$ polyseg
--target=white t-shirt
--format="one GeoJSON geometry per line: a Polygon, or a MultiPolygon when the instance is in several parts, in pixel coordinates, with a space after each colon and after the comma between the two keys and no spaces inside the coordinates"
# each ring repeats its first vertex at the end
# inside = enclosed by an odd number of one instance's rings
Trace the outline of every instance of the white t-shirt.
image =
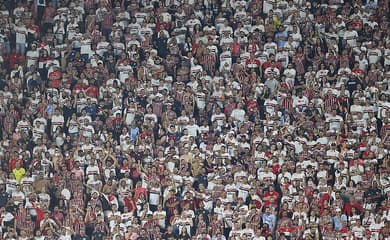
{"type": "Polygon", "coordinates": [[[328,116],[326,119],[326,123],[329,123],[329,129],[334,131],[338,131],[337,132],[341,130],[341,125],[343,122],[343,120],[341,116],[337,115],[335,116],[328,116]]]}
{"type": "Polygon", "coordinates": [[[264,103],[265,109],[266,107],[266,112],[272,115],[274,115],[275,111],[275,108],[277,105],[278,104],[276,100],[272,99],[266,99],[264,103]]]}
{"type": "Polygon", "coordinates": [[[160,227],[165,228],[165,221],[166,215],[166,211],[155,211],[153,214],[153,216],[157,218],[158,217],[159,217],[158,220],[157,220],[160,227]]]}
{"type": "Polygon", "coordinates": [[[227,184],[225,187],[225,191],[227,194],[226,196],[229,202],[233,202],[234,198],[234,195],[235,197],[238,190],[237,186],[234,184],[227,184]]]}
{"type": "Polygon", "coordinates": [[[92,40],[88,38],[86,39],[82,39],[80,42],[80,53],[83,54],[88,54],[90,57],[92,52],[91,50],[91,46],[92,40]]]}
{"type": "Polygon", "coordinates": [[[234,109],[231,114],[231,116],[232,116],[234,120],[241,122],[245,121],[244,120],[245,114],[246,114],[245,110],[241,109],[234,109]]]}
{"type": "Polygon", "coordinates": [[[14,205],[16,205],[16,206],[20,203],[22,203],[25,198],[25,194],[21,191],[16,191],[12,193],[12,198],[16,198],[17,200],[14,201],[14,205]]]}
{"type": "Polygon", "coordinates": [[[16,33],[16,43],[26,43],[27,28],[24,26],[16,26],[14,29],[16,33]]]}
{"type": "Polygon", "coordinates": [[[212,122],[217,121],[218,126],[222,126],[224,123],[224,119],[225,121],[226,117],[224,113],[220,113],[218,114],[213,114],[211,118],[211,120],[212,122]]]}
{"type": "Polygon", "coordinates": [[[99,174],[100,172],[99,168],[97,167],[99,166],[94,165],[96,166],[88,166],[86,169],[86,173],[89,179],[92,179],[94,174],[99,174]]]}
{"type": "Polygon", "coordinates": [[[104,53],[107,52],[107,47],[108,49],[109,43],[107,42],[99,42],[97,45],[96,49],[96,53],[100,56],[103,57],[104,53]]]}
{"type": "Polygon", "coordinates": [[[32,66],[33,65],[37,65],[37,63],[39,56],[39,51],[35,50],[29,50],[31,51],[27,51],[26,55],[27,59],[27,66],[28,68],[32,66]]]}
{"type": "Polygon", "coordinates": [[[90,138],[95,132],[95,130],[93,126],[91,125],[87,125],[83,127],[83,136],[86,137],[90,138]]]}
{"type": "Polygon", "coordinates": [[[385,49],[384,56],[384,64],[385,66],[390,65],[390,49],[385,49]]]}
{"type": "Polygon", "coordinates": [[[367,52],[367,56],[369,64],[376,64],[379,60],[382,55],[382,52],[378,49],[368,49],[367,52]]]}
{"type": "Polygon", "coordinates": [[[345,31],[343,38],[344,36],[344,38],[351,47],[355,47],[357,44],[358,33],[354,30],[349,31],[348,29],[347,31],[345,31]]]}
{"type": "Polygon", "coordinates": [[[303,97],[295,97],[293,101],[293,107],[296,108],[303,108],[307,107],[308,103],[308,100],[306,96],[301,96],[303,97]]]}
{"type": "Polygon", "coordinates": [[[52,124],[52,132],[55,132],[57,127],[62,127],[64,123],[64,117],[61,115],[55,116],[57,115],[53,115],[51,120],[52,124]]]}
{"type": "Polygon", "coordinates": [[[149,202],[151,205],[155,205],[156,206],[160,203],[161,189],[156,187],[152,187],[149,191],[150,195],[149,193],[149,202]]]}
{"type": "Polygon", "coordinates": [[[200,131],[200,129],[198,125],[194,124],[195,125],[187,125],[186,127],[188,130],[188,134],[189,136],[193,136],[195,137],[197,136],[199,131],[200,131]]]}

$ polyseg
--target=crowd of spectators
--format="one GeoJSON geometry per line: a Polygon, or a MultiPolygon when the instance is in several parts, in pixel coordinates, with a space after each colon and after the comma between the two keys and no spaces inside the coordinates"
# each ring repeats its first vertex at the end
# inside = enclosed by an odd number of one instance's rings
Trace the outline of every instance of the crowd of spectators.
{"type": "Polygon", "coordinates": [[[34,240],[49,239],[141,239],[197,239],[201,240],[246,239],[374,240],[389,239],[390,221],[390,157],[390,36],[388,0],[164,0],[15,0],[0,3],[0,229],[0,239],[34,240]]]}

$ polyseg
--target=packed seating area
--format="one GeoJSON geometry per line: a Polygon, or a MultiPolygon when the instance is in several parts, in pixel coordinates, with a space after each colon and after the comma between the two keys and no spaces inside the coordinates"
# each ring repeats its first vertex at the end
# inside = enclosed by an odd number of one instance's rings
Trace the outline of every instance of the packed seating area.
{"type": "Polygon", "coordinates": [[[66,240],[70,239],[119,240],[195,239],[200,240],[390,240],[390,51],[389,0],[64,0],[14,0],[0,3],[0,240],[66,240]]]}

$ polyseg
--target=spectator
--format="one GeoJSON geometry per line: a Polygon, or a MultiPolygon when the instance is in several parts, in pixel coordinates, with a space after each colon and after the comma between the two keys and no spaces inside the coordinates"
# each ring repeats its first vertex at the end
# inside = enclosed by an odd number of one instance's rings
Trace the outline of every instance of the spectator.
{"type": "Polygon", "coordinates": [[[1,239],[276,239],[384,239],[388,236],[389,208],[389,92],[389,0],[349,1],[147,1],[93,1],[21,0],[0,2],[0,189],[1,239]]]}

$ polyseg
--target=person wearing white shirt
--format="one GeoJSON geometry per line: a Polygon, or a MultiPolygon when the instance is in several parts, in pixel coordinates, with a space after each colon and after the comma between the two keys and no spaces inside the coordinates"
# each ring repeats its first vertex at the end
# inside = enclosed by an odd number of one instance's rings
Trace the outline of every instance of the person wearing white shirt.
{"type": "Polygon", "coordinates": [[[384,66],[389,66],[390,64],[390,42],[386,43],[386,48],[385,48],[383,56],[384,56],[384,66]]]}
{"type": "Polygon", "coordinates": [[[341,126],[343,125],[343,118],[340,116],[336,114],[336,109],[333,109],[331,112],[331,114],[325,114],[326,118],[325,122],[329,124],[329,129],[333,131],[338,132],[341,130],[341,126]]]}
{"type": "Polygon", "coordinates": [[[382,51],[379,49],[375,47],[373,43],[372,43],[368,45],[367,56],[368,61],[370,65],[372,64],[376,64],[380,59],[382,56],[382,51]]]}
{"type": "Polygon", "coordinates": [[[76,20],[73,18],[67,25],[66,27],[67,37],[68,40],[72,40],[74,36],[76,33],[76,28],[80,27],[79,26],[76,20]]]}
{"type": "Polygon", "coordinates": [[[275,42],[272,42],[272,38],[269,37],[267,43],[264,44],[264,49],[267,53],[268,55],[273,54],[275,55],[277,51],[278,46],[277,45],[275,42]]]}
{"type": "Polygon", "coordinates": [[[220,108],[216,108],[216,112],[211,116],[211,120],[212,122],[216,121],[218,126],[222,126],[224,123],[226,119],[226,117],[224,113],[222,113],[220,108]]]}
{"type": "Polygon", "coordinates": [[[111,43],[107,42],[105,37],[103,35],[102,37],[102,41],[99,42],[96,47],[96,52],[99,56],[103,57],[104,53],[107,52],[108,48],[108,47],[110,44],[111,43]]]}
{"type": "Polygon", "coordinates": [[[166,211],[163,210],[161,205],[158,205],[157,208],[157,212],[156,210],[153,214],[154,220],[155,218],[158,222],[158,224],[161,228],[165,229],[166,223],[165,225],[166,211]]]}
{"type": "Polygon", "coordinates": [[[199,25],[201,26],[202,25],[199,19],[197,19],[195,15],[192,15],[190,19],[186,21],[188,22],[185,23],[186,28],[187,26],[190,32],[193,32],[194,26],[198,24],[199,25]]]}
{"type": "Polygon", "coordinates": [[[251,188],[251,187],[247,182],[247,178],[242,178],[242,183],[241,181],[238,185],[238,193],[237,197],[243,199],[243,201],[245,201],[249,194],[249,192],[251,188]]]}
{"type": "Polygon", "coordinates": [[[53,228],[57,228],[58,226],[55,221],[51,218],[50,219],[49,214],[50,213],[46,212],[44,217],[45,218],[41,220],[40,225],[40,229],[42,230],[46,228],[47,227],[53,228]]]}
{"type": "Polygon", "coordinates": [[[275,60],[280,63],[283,68],[287,68],[287,67],[289,64],[289,52],[285,49],[285,45],[283,48],[278,49],[278,51],[275,56],[275,60]]]}
{"type": "Polygon", "coordinates": [[[72,238],[72,233],[71,229],[69,229],[64,227],[59,230],[60,231],[59,238],[57,239],[62,240],[71,240],[72,238]]]}
{"type": "Polygon", "coordinates": [[[119,20],[119,24],[123,30],[124,29],[127,27],[127,26],[130,20],[130,16],[129,11],[128,13],[124,7],[122,7],[120,12],[118,13],[117,17],[118,17],[120,21],[119,20]]]}
{"type": "Polygon", "coordinates": [[[373,238],[371,239],[379,239],[379,234],[383,229],[385,227],[384,222],[381,218],[381,216],[379,215],[377,215],[374,222],[370,224],[369,229],[371,232],[373,238]]]}
{"type": "Polygon", "coordinates": [[[18,206],[19,204],[23,204],[23,202],[25,199],[25,195],[23,191],[22,192],[22,188],[21,185],[17,185],[16,188],[16,190],[12,192],[11,197],[12,195],[13,202],[15,206],[18,206]]]}
{"type": "Polygon", "coordinates": [[[127,28],[131,29],[130,30],[130,32],[131,34],[136,36],[136,34],[137,36],[141,27],[142,26],[138,23],[137,23],[135,18],[133,18],[133,22],[128,25],[127,28]]]}
{"type": "Polygon", "coordinates": [[[115,39],[113,43],[112,43],[114,51],[114,55],[117,56],[118,56],[124,52],[125,50],[125,45],[121,42],[117,39],[119,38],[113,38],[115,39]]]}
{"type": "Polygon", "coordinates": [[[334,143],[331,144],[331,149],[329,149],[326,153],[326,157],[328,158],[328,162],[332,164],[339,160],[340,154],[340,153],[336,148],[336,144],[334,143]]]}
{"type": "Polygon", "coordinates": [[[160,184],[154,183],[152,187],[149,188],[149,206],[152,211],[156,210],[158,205],[159,205],[161,197],[161,189],[159,185],[160,184]]]}
{"type": "Polygon", "coordinates": [[[61,19],[59,15],[58,15],[54,17],[55,23],[54,21],[53,32],[54,33],[56,38],[58,41],[58,43],[62,44],[64,41],[65,28],[64,21],[61,21],[61,19]]]}
{"type": "Polygon", "coordinates": [[[358,33],[354,30],[353,30],[351,25],[349,25],[347,29],[344,33],[343,37],[347,44],[351,46],[351,47],[355,47],[357,44],[358,33]]]}
{"type": "Polygon", "coordinates": [[[263,13],[268,14],[271,9],[272,11],[274,3],[278,2],[275,0],[266,0],[264,1],[263,2],[263,13]]]}
{"type": "Polygon", "coordinates": [[[94,180],[95,178],[96,175],[97,177],[100,173],[99,167],[95,164],[95,160],[91,160],[90,163],[86,169],[86,174],[89,180],[94,180]]]}
{"type": "Polygon", "coordinates": [[[196,76],[196,75],[201,73],[202,71],[203,73],[203,67],[200,65],[195,65],[190,67],[192,68],[190,69],[191,73],[192,76],[196,76]]]}
{"type": "Polygon", "coordinates": [[[84,35],[81,39],[80,42],[80,53],[82,56],[84,55],[88,57],[89,58],[91,57],[93,52],[92,51],[91,46],[92,40],[88,37],[84,35]]]}
{"type": "Polygon", "coordinates": [[[82,130],[82,132],[83,136],[87,138],[91,138],[95,132],[95,130],[93,126],[91,125],[89,120],[87,119],[89,118],[85,118],[84,121],[84,125],[82,127],[83,132],[82,130]]]}
{"type": "Polygon", "coordinates": [[[264,104],[266,112],[270,114],[270,115],[274,115],[275,113],[275,109],[278,104],[276,100],[273,95],[269,95],[271,96],[265,100],[264,104]]]}
{"type": "Polygon", "coordinates": [[[38,61],[39,55],[39,50],[38,52],[36,44],[32,44],[31,46],[31,50],[27,51],[26,55],[27,61],[27,68],[29,68],[34,65],[36,66],[38,61]]]}
{"type": "Polygon", "coordinates": [[[225,19],[224,24],[219,30],[219,34],[222,36],[228,37],[229,36],[231,37],[233,33],[233,31],[232,26],[231,28],[228,24],[228,21],[226,20],[225,19]]]}
{"type": "Polygon", "coordinates": [[[229,202],[233,202],[237,195],[237,193],[238,189],[236,185],[233,181],[233,179],[229,179],[230,183],[226,184],[225,187],[226,197],[229,202]]]}
{"type": "Polygon", "coordinates": [[[364,53],[362,52],[357,56],[355,57],[355,61],[358,62],[359,69],[363,70],[364,72],[367,71],[369,63],[364,53]]]}
{"type": "MultiPolygon", "coordinates": [[[[263,182],[272,182],[276,179],[276,175],[271,171],[270,167],[266,166],[264,170],[265,171],[259,171],[258,174],[258,179],[263,182]]],[[[260,168],[259,170],[261,170],[260,168]]]]}
{"type": "Polygon", "coordinates": [[[294,98],[293,102],[293,106],[296,110],[298,112],[304,112],[308,105],[308,100],[306,96],[303,96],[303,92],[301,90],[298,94],[298,96],[294,98]]]}
{"type": "Polygon", "coordinates": [[[293,27],[293,31],[290,35],[292,39],[292,43],[294,47],[294,48],[298,48],[298,47],[301,43],[302,39],[302,35],[299,32],[299,30],[297,26],[295,24],[293,27]]]}
{"type": "Polygon", "coordinates": [[[52,131],[54,133],[56,131],[57,127],[61,127],[62,128],[64,124],[64,116],[61,114],[59,109],[56,109],[54,114],[51,119],[52,131]]]}
{"type": "Polygon", "coordinates": [[[291,87],[294,86],[296,74],[296,70],[293,67],[292,63],[288,63],[287,68],[283,72],[283,73],[286,77],[286,81],[291,87]]]}
{"type": "Polygon", "coordinates": [[[20,53],[20,54],[24,55],[26,46],[26,39],[28,30],[27,29],[21,20],[14,28],[14,30],[16,34],[16,53],[20,53]]]}
{"type": "Polygon", "coordinates": [[[200,131],[200,129],[198,125],[196,124],[194,119],[192,118],[189,119],[189,124],[184,128],[187,128],[188,132],[189,137],[190,136],[197,137],[200,131]]]}
{"type": "Polygon", "coordinates": [[[228,50],[226,45],[224,45],[223,48],[224,50],[219,57],[221,65],[221,66],[225,64],[223,63],[228,63],[229,66],[232,66],[232,55],[231,51],[228,50]]]}
{"type": "Polygon", "coordinates": [[[240,101],[240,103],[238,103],[236,108],[231,112],[231,115],[235,121],[239,122],[243,122],[244,120],[244,118],[246,114],[245,110],[243,109],[243,105],[240,101]]]}
{"type": "Polygon", "coordinates": [[[297,166],[297,169],[295,173],[293,173],[293,175],[291,177],[291,181],[301,181],[301,182],[303,181],[305,177],[305,173],[303,171],[302,173],[302,168],[301,166],[297,166]]]}

